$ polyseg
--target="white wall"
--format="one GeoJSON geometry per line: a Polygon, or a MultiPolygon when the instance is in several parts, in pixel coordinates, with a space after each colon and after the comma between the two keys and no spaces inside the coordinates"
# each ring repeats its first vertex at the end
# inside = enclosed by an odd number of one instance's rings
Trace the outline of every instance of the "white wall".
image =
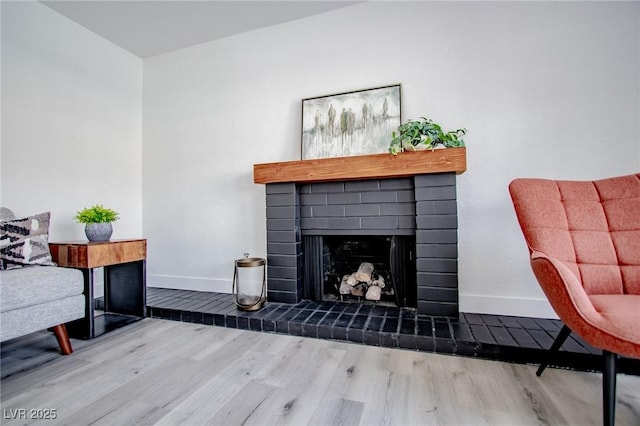
{"type": "Polygon", "coordinates": [[[113,238],[141,237],[142,233],[142,60],[71,21],[38,2],[2,2],[1,42],[2,46],[2,84],[1,205],[12,208],[19,217],[51,210],[50,241],[85,239],[83,225],[75,223],[73,216],[80,209],[99,202],[121,213],[121,219],[114,223],[113,238]]]}
{"type": "Polygon", "coordinates": [[[428,116],[450,128],[468,127],[468,171],[459,176],[459,255],[461,311],[540,316],[553,315],[533,276],[507,191],[508,181],[518,176],[589,179],[640,171],[640,3],[548,2],[407,2],[368,2],[310,18],[247,33],[144,60],[143,231],[149,240],[148,283],[159,286],[230,291],[233,261],[247,251],[256,256],[265,256],[266,247],[264,186],[252,184],[252,164],[300,159],[300,102],[303,98],[402,82],[404,119],[428,116]]]}

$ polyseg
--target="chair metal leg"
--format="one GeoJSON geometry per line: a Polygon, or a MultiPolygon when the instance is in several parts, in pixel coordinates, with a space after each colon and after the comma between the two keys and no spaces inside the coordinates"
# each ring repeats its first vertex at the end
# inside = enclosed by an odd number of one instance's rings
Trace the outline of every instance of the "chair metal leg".
{"type": "Polygon", "coordinates": [[[563,325],[563,327],[560,331],[549,350],[545,353],[545,359],[536,372],[537,377],[541,375],[548,365],[550,361],[553,354],[559,350],[559,349],[566,340],[571,333],[570,327],[563,325]]]}
{"type": "Polygon", "coordinates": [[[603,426],[613,426],[615,423],[616,388],[616,366],[617,354],[604,350],[603,351],[604,362],[603,375],[603,426]]]}

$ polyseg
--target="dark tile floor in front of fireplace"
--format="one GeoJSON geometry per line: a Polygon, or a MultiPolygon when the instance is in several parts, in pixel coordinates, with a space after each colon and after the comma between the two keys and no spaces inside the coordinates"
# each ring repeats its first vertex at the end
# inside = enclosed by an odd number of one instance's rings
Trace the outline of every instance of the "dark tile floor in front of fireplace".
{"type": "MultiPolygon", "coordinates": [[[[147,292],[147,316],[157,318],[242,329],[352,342],[362,344],[522,363],[539,364],[563,324],[558,320],[480,314],[460,313],[458,318],[437,317],[418,315],[415,309],[379,306],[367,304],[336,302],[316,302],[305,300],[297,304],[289,304],[269,302],[263,309],[253,312],[237,311],[231,294],[148,287],[147,292]]],[[[551,366],[591,371],[601,371],[601,351],[593,348],[573,333],[550,362],[551,366]]],[[[640,375],[640,360],[621,358],[617,371],[629,374],[640,375]]]]}

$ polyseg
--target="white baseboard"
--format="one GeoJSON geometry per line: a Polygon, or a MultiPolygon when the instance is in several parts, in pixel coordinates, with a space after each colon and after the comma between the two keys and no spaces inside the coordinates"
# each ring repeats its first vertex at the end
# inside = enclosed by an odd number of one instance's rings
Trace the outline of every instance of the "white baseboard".
{"type": "Polygon", "coordinates": [[[558,317],[555,313],[547,300],[543,298],[524,298],[492,296],[465,294],[459,294],[459,301],[460,311],[466,313],[473,313],[514,316],[557,319],[558,317]]]}
{"type": "Polygon", "coordinates": [[[232,280],[224,279],[219,279],[166,275],[161,275],[147,274],[147,286],[152,287],[176,289],[211,292],[226,293],[232,293],[232,280]]]}

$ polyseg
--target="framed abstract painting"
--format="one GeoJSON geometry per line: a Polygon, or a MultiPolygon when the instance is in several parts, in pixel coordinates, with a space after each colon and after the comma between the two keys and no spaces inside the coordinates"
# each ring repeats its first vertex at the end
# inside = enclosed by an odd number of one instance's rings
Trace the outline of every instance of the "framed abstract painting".
{"type": "Polygon", "coordinates": [[[311,98],[302,99],[302,160],[372,154],[388,152],[392,132],[396,131],[401,122],[401,85],[393,85],[311,98]]]}

